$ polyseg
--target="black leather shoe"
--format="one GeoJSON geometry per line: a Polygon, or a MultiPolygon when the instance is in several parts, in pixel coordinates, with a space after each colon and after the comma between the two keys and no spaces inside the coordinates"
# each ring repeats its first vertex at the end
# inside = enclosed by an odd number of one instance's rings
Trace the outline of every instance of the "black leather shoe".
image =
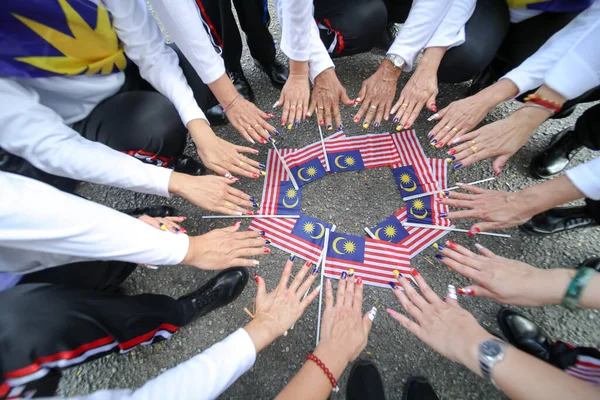
{"type": "Polygon", "coordinates": [[[178,211],[173,207],[162,205],[157,205],[153,206],[129,209],[119,210],[119,211],[132,216],[136,216],[147,215],[151,217],[157,217],[178,216],[178,211]]]}
{"type": "Polygon", "coordinates": [[[537,178],[548,178],[562,171],[566,168],[570,161],[584,146],[577,142],[573,133],[572,128],[567,128],[554,136],[548,147],[539,154],[534,157],[530,165],[530,171],[531,175],[537,178]]]}
{"type": "Polygon", "coordinates": [[[536,215],[519,228],[526,233],[534,235],[547,235],[557,233],[568,230],[598,226],[588,213],[584,205],[579,207],[557,207],[536,215]]]}
{"type": "Polygon", "coordinates": [[[252,102],[254,99],[254,94],[252,89],[241,69],[238,71],[233,71],[228,73],[231,81],[239,94],[247,100],[252,102]]]}
{"type": "Polygon", "coordinates": [[[509,343],[521,350],[545,361],[549,361],[551,354],[551,348],[553,343],[538,325],[521,314],[508,308],[502,307],[497,315],[497,321],[504,335],[509,343]]]}
{"type": "Polygon", "coordinates": [[[217,126],[226,124],[228,121],[225,113],[223,109],[220,104],[218,104],[206,110],[205,115],[212,126],[217,126]]]}
{"type": "Polygon", "coordinates": [[[596,256],[595,256],[585,260],[580,263],[579,264],[576,268],[592,268],[599,272],[600,272],[600,257],[596,256]]]}
{"type": "Polygon", "coordinates": [[[362,400],[366,399],[373,400],[385,400],[384,388],[382,379],[379,372],[376,367],[372,362],[365,360],[358,360],[353,366],[350,373],[347,384],[346,397],[347,400],[362,400]]]}
{"type": "Polygon", "coordinates": [[[190,175],[199,176],[206,174],[206,168],[201,162],[194,159],[188,156],[183,155],[174,161],[174,171],[190,175]]]}
{"type": "Polygon", "coordinates": [[[249,274],[245,267],[236,267],[223,270],[198,289],[176,300],[184,305],[186,312],[189,316],[186,324],[191,322],[205,315],[214,310],[229,304],[232,302],[241,294],[247,283],[249,274]]]}
{"type": "Polygon", "coordinates": [[[289,71],[287,67],[275,60],[267,64],[262,63],[255,59],[254,60],[255,65],[260,69],[268,76],[272,83],[275,88],[282,89],[286,82],[289,75],[289,71]]]}
{"type": "Polygon", "coordinates": [[[425,377],[410,377],[406,383],[404,387],[403,400],[437,400],[439,399],[433,388],[425,377]]]}

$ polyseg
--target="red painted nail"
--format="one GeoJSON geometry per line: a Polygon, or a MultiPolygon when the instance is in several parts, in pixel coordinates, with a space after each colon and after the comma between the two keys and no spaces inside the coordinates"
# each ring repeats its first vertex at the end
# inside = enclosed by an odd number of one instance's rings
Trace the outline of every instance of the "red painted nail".
{"type": "Polygon", "coordinates": [[[403,126],[403,129],[408,129],[412,124],[411,123],[407,123],[407,124],[403,126]]]}
{"type": "Polygon", "coordinates": [[[432,111],[437,112],[438,110],[436,104],[431,104],[430,108],[431,108],[432,111]]]}
{"type": "Polygon", "coordinates": [[[304,265],[305,267],[309,267],[313,264],[312,263],[311,261],[307,261],[304,265]]]}
{"type": "Polygon", "coordinates": [[[446,153],[449,155],[454,155],[456,152],[456,148],[455,150],[454,148],[450,150],[446,153]]]}
{"type": "Polygon", "coordinates": [[[281,121],[281,126],[284,126],[286,124],[286,120],[282,118],[281,121]]]}
{"type": "Polygon", "coordinates": [[[263,138],[260,138],[259,142],[262,144],[265,144],[266,142],[267,141],[263,138]]]}
{"type": "Polygon", "coordinates": [[[495,176],[499,176],[501,172],[501,167],[499,170],[495,172],[495,176]]]}
{"type": "Polygon", "coordinates": [[[444,144],[444,142],[439,142],[436,146],[437,148],[441,148],[444,144]]]}
{"type": "Polygon", "coordinates": [[[473,236],[479,233],[480,232],[480,228],[476,227],[475,227],[471,229],[470,229],[468,233],[468,236],[473,236]]]}
{"type": "Polygon", "coordinates": [[[270,113],[268,113],[267,116],[269,118],[275,117],[275,115],[270,113]]]}
{"type": "Polygon", "coordinates": [[[319,125],[324,125],[324,121],[323,120],[319,120],[319,125]]]}
{"type": "Polygon", "coordinates": [[[252,210],[247,210],[246,213],[246,215],[254,215],[254,214],[252,210]]]}
{"type": "Polygon", "coordinates": [[[356,284],[359,285],[363,284],[362,283],[362,278],[360,277],[359,276],[356,280],[356,284]]]}
{"type": "Polygon", "coordinates": [[[457,248],[457,244],[449,240],[447,242],[446,240],[446,245],[452,249],[456,249],[457,248]]]}
{"type": "Polygon", "coordinates": [[[258,178],[260,176],[258,174],[254,173],[252,173],[252,177],[254,178],[258,178]]]}
{"type": "Polygon", "coordinates": [[[411,272],[411,274],[413,277],[417,277],[419,274],[419,272],[417,270],[413,268],[411,272]]]}
{"type": "Polygon", "coordinates": [[[256,283],[259,283],[260,278],[258,274],[255,273],[254,275],[254,279],[256,283]]]}
{"type": "Polygon", "coordinates": [[[271,250],[268,248],[264,248],[263,251],[265,253],[270,253],[271,250]]]}
{"type": "Polygon", "coordinates": [[[360,120],[358,119],[360,118],[356,117],[353,119],[354,123],[356,123],[360,120]]]}
{"type": "Polygon", "coordinates": [[[459,288],[458,290],[457,288],[457,293],[463,295],[465,295],[474,296],[475,294],[474,290],[471,288],[459,288]]]}
{"type": "Polygon", "coordinates": [[[235,222],[233,226],[236,227],[240,225],[242,221],[241,220],[236,222],[235,222]]]}
{"type": "Polygon", "coordinates": [[[181,231],[186,234],[188,233],[187,230],[186,230],[183,228],[181,228],[181,231]]]}

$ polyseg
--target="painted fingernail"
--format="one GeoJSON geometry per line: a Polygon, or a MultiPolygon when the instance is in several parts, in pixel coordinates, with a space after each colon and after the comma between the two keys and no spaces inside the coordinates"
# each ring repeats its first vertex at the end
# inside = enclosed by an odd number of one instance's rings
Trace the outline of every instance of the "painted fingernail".
{"type": "Polygon", "coordinates": [[[473,236],[481,232],[480,228],[476,227],[473,228],[471,228],[468,233],[468,236],[473,236]]]}
{"type": "Polygon", "coordinates": [[[341,274],[341,279],[345,279],[343,280],[347,279],[347,272],[345,271],[344,270],[341,274]]]}
{"type": "Polygon", "coordinates": [[[398,270],[394,270],[393,273],[396,278],[398,278],[400,276],[400,272],[398,270]]]}
{"type": "Polygon", "coordinates": [[[373,125],[373,126],[377,128],[377,126],[378,128],[380,124],[378,122],[374,122],[373,125]]]}
{"type": "Polygon", "coordinates": [[[287,121],[286,120],[282,118],[281,121],[281,126],[285,126],[287,121]]]}
{"type": "Polygon", "coordinates": [[[254,208],[258,208],[258,204],[255,202],[253,202],[252,205],[254,208]]]}
{"type": "Polygon", "coordinates": [[[307,261],[304,265],[305,267],[310,268],[312,264],[312,263],[311,261],[307,261]]]}
{"type": "Polygon", "coordinates": [[[440,148],[444,146],[444,142],[440,142],[435,146],[438,148],[440,148]]]}
{"type": "Polygon", "coordinates": [[[435,112],[436,114],[438,110],[436,104],[431,104],[430,106],[431,110],[435,112]]]}
{"type": "Polygon", "coordinates": [[[259,233],[261,236],[265,236],[266,234],[266,232],[264,231],[259,231],[259,233]]]}
{"type": "Polygon", "coordinates": [[[440,213],[440,215],[439,213],[440,217],[445,218],[447,218],[447,213],[440,213]]]}
{"type": "Polygon", "coordinates": [[[167,229],[167,228],[165,224],[161,222],[160,224],[159,222],[159,226],[160,230],[166,231],[167,229]]]}
{"type": "Polygon", "coordinates": [[[404,129],[407,129],[411,126],[413,125],[410,123],[408,123],[404,125],[404,129]]]}
{"type": "Polygon", "coordinates": [[[268,248],[263,248],[263,252],[267,254],[270,253],[271,250],[268,248]]]}
{"type": "Polygon", "coordinates": [[[327,129],[328,131],[332,130],[332,126],[330,123],[328,126],[327,124],[327,129]]]}
{"type": "Polygon", "coordinates": [[[277,130],[274,131],[274,132],[276,136],[279,136],[280,134],[281,133],[277,130]]]}
{"type": "Polygon", "coordinates": [[[246,213],[246,215],[254,215],[254,212],[251,210],[247,210],[246,213]]]}
{"type": "Polygon", "coordinates": [[[436,139],[432,139],[430,143],[432,146],[436,146],[435,145],[438,141],[436,139]]]}
{"type": "Polygon", "coordinates": [[[428,134],[427,138],[428,136],[428,139],[431,139],[435,136],[432,134],[428,134]]]}
{"type": "Polygon", "coordinates": [[[455,144],[460,142],[462,140],[462,136],[457,136],[459,137],[454,138],[451,143],[451,144],[455,144]]]}
{"type": "Polygon", "coordinates": [[[319,272],[319,268],[317,267],[313,269],[312,273],[313,275],[317,275],[319,272]]]}
{"type": "Polygon", "coordinates": [[[255,266],[260,264],[261,263],[257,260],[252,260],[252,261],[255,266]]]}
{"type": "Polygon", "coordinates": [[[265,244],[267,244],[267,245],[272,243],[271,240],[267,239],[265,239],[265,244]]]}
{"type": "Polygon", "coordinates": [[[188,233],[186,229],[182,228],[181,227],[181,231],[186,234],[188,233]]]}
{"type": "Polygon", "coordinates": [[[396,131],[401,131],[403,128],[403,126],[401,125],[399,125],[395,127],[396,131]]]}
{"type": "Polygon", "coordinates": [[[240,220],[236,222],[232,225],[235,227],[237,227],[241,225],[242,221],[240,220]]]}
{"type": "Polygon", "coordinates": [[[277,101],[273,104],[272,108],[274,108],[278,106],[279,105],[279,101],[277,101]]]}
{"type": "Polygon", "coordinates": [[[471,288],[460,288],[457,290],[458,294],[464,295],[473,296],[475,295],[475,291],[471,288]]]}
{"type": "Polygon", "coordinates": [[[224,176],[226,178],[231,179],[232,177],[231,173],[227,172],[224,176]]]}
{"type": "Polygon", "coordinates": [[[361,101],[361,99],[362,98],[358,97],[354,100],[354,103],[357,103],[361,101]]]}
{"type": "Polygon", "coordinates": [[[356,283],[357,285],[361,285],[362,283],[362,279],[361,277],[357,277],[356,279],[356,283]]]}
{"type": "Polygon", "coordinates": [[[446,245],[452,249],[456,249],[457,248],[457,244],[455,242],[448,240],[447,242],[446,240],[446,245]]]}
{"type": "Polygon", "coordinates": [[[179,233],[181,230],[179,228],[175,227],[174,231],[175,229],[175,232],[179,233]]]}
{"type": "Polygon", "coordinates": [[[338,127],[339,132],[340,131],[343,130],[343,125],[340,124],[338,127]]]}
{"type": "Polygon", "coordinates": [[[271,113],[267,113],[267,117],[270,118],[276,117],[275,116],[275,115],[271,113]]]}
{"type": "MultiPolygon", "coordinates": [[[[251,152],[256,155],[260,154],[259,153],[259,150],[255,149],[251,149],[251,152]]],[[[253,144],[256,142],[252,141],[253,144]]]]}
{"type": "Polygon", "coordinates": [[[309,112],[305,114],[304,119],[309,118],[310,118],[312,114],[309,112]]]}
{"type": "Polygon", "coordinates": [[[456,169],[460,168],[461,166],[462,168],[462,163],[459,162],[455,164],[452,166],[456,169]]]}
{"type": "Polygon", "coordinates": [[[417,277],[419,274],[419,272],[415,269],[414,268],[411,270],[411,274],[413,277],[417,277]]]}
{"type": "Polygon", "coordinates": [[[451,149],[446,153],[451,156],[455,154],[456,153],[456,149],[451,149]]]}
{"type": "Polygon", "coordinates": [[[453,156],[451,156],[445,159],[446,161],[446,162],[450,163],[455,160],[455,157],[453,156]]]}
{"type": "Polygon", "coordinates": [[[448,191],[444,191],[441,193],[445,196],[449,196],[450,192],[448,191]]]}
{"type": "Polygon", "coordinates": [[[294,261],[295,259],[295,255],[293,254],[291,254],[289,258],[290,261],[294,261]]]}
{"type": "Polygon", "coordinates": [[[264,177],[265,176],[267,175],[266,171],[260,171],[260,175],[264,177]]]}
{"type": "Polygon", "coordinates": [[[393,282],[392,281],[388,282],[388,283],[392,289],[396,289],[396,284],[393,282]]]}
{"type": "Polygon", "coordinates": [[[449,284],[448,287],[448,295],[451,299],[455,300],[459,299],[457,297],[457,292],[455,286],[451,284],[449,284]]]}
{"type": "Polygon", "coordinates": [[[266,165],[262,163],[259,163],[259,168],[261,169],[265,169],[266,167],[266,165]]]}
{"type": "Polygon", "coordinates": [[[256,272],[254,275],[254,279],[256,283],[259,283],[260,278],[258,274],[256,272]]]}
{"type": "Polygon", "coordinates": [[[287,125],[287,129],[290,130],[291,130],[292,126],[293,126],[292,123],[290,123],[287,125]]]}
{"type": "Polygon", "coordinates": [[[375,318],[377,313],[377,308],[373,306],[369,313],[368,317],[372,322],[375,318]]]}
{"type": "Polygon", "coordinates": [[[495,176],[499,176],[501,173],[501,169],[498,169],[498,170],[494,172],[494,174],[495,176]]]}
{"type": "Polygon", "coordinates": [[[370,126],[369,125],[368,123],[364,123],[363,126],[364,129],[366,129],[370,126]]]}
{"type": "Polygon", "coordinates": [[[434,257],[440,260],[441,260],[445,257],[443,255],[439,254],[435,254],[435,255],[434,257]]]}
{"type": "Polygon", "coordinates": [[[444,246],[437,243],[435,243],[434,242],[433,247],[436,249],[440,251],[445,250],[445,247],[444,246]]]}
{"type": "Polygon", "coordinates": [[[318,124],[322,126],[323,124],[324,126],[324,121],[323,120],[319,120],[318,124]]]}
{"type": "Polygon", "coordinates": [[[396,124],[400,121],[399,120],[398,118],[394,118],[393,121],[394,124],[396,124]]]}
{"type": "Polygon", "coordinates": [[[260,176],[258,174],[254,173],[251,174],[252,178],[257,178],[260,176]]]}
{"type": "Polygon", "coordinates": [[[265,144],[266,142],[267,141],[263,138],[260,138],[259,141],[261,144],[265,144]]]}
{"type": "Polygon", "coordinates": [[[249,200],[249,201],[254,202],[255,202],[255,198],[254,197],[250,197],[249,200]]]}
{"type": "Polygon", "coordinates": [[[357,118],[356,116],[353,120],[354,123],[357,123],[359,120],[358,116],[357,118]]]}
{"type": "Polygon", "coordinates": [[[349,269],[348,272],[348,277],[350,277],[354,276],[354,271],[355,273],[354,269],[349,269]]]}
{"type": "Polygon", "coordinates": [[[436,113],[430,116],[427,120],[428,122],[429,120],[429,122],[433,120],[439,116],[439,115],[436,111],[436,113]]]}
{"type": "Polygon", "coordinates": [[[299,120],[296,120],[294,124],[295,127],[298,127],[300,122],[299,120]]]}

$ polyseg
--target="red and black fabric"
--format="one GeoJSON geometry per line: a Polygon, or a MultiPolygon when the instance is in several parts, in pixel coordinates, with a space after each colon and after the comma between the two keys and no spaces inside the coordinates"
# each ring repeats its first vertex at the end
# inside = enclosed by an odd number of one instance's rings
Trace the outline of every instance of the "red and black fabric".
{"type": "Polygon", "coordinates": [[[19,285],[0,293],[0,399],[23,397],[53,396],[56,389],[62,370],[115,352],[126,353],[140,345],[148,345],[168,338],[193,317],[193,309],[188,309],[180,302],[164,295],[148,294],[129,296],[120,293],[115,289],[136,268],[133,264],[118,262],[87,262],[58,267],[25,276],[19,285]]]}
{"type": "MultiPolygon", "coordinates": [[[[125,81],[119,92],[98,104],[86,118],[73,124],[72,128],[87,139],[105,144],[113,149],[127,153],[145,162],[165,167],[170,167],[174,159],[182,155],[186,144],[187,131],[174,105],[163,95],[155,91],[153,87],[141,77],[137,66],[130,62],[125,72],[125,81]]],[[[69,178],[59,177],[43,172],[22,158],[13,155],[0,148],[0,170],[15,173],[39,180],[68,192],[74,192],[77,182],[69,178]]],[[[218,103],[209,88],[201,80],[187,59],[173,46],[179,57],[181,67],[199,105],[204,111],[218,103]]]]}
{"type": "Polygon", "coordinates": [[[595,386],[600,386],[600,352],[597,348],[583,347],[575,347],[567,343],[560,341],[556,341],[551,349],[551,353],[549,362],[553,365],[563,370],[570,375],[586,381],[595,386]]]}
{"type": "MultiPolygon", "coordinates": [[[[206,30],[211,38],[211,42],[224,61],[226,70],[232,72],[241,71],[242,39],[233,12],[230,0],[196,0],[206,30]]],[[[245,34],[248,47],[253,58],[265,65],[271,64],[275,59],[276,53],[274,40],[269,30],[270,18],[266,0],[233,0],[241,28],[245,34]]]]}

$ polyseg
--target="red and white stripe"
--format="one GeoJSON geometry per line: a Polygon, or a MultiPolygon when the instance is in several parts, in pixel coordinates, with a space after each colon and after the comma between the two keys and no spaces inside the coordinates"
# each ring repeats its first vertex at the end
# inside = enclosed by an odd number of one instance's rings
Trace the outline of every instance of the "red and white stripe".
{"type": "MultiPolygon", "coordinates": [[[[425,228],[409,227],[405,227],[409,234],[410,235],[398,244],[400,244],[408,248],[410,252],[410,258],[412,258],[431,245],[442,238],[449,233],[449,231],[425,228]]],[[[406,207],[404,207],[394,214],[401,223],[406,222],[407,216],[406,211],[406,207]]]]}
{"type": "MultiPolygon", "coordinates": [[[[294,150],[283,157],[284,158],[289,168],[295,167],[318,157],[325,169],[326,166],[322,146],[320,141],[296,150],[294,150]]],[[[345,137],[343,132],[340,131],[324,139],[326,147],[326,151],[336,151],[330,148],[329,143],[345,137]]]]}
{"type": "MultiPolygon", "coordinates": [[[[266,170],[266,174],[260,206],[258,212],[262,214],[272,215],[276,214],[281,182],[290,179],[277,154],[273,149],[269,149],[267,157],[266,170]]],[[[295,151],[294,149],[278,149],[282,157],[295,151]]]]}
{"type": "Polygon", "coordinates": [[[366,168],[375,168],[388,166],[400,162],[401,158],[397,150],[391,135],[387,132],[382,134],[369,134],[360,136],[346,137],[346,145],[351,150],[360,150],[361,155],[364,164],[366,168]]]}
{"type": "MultiPolygon", "coordinates": [[[[432,174],[438,185],[440,189],[448,187],[447,182],[447,169],[448,163],[443,159],[437,159],[429,158],[427,160],[431,167],[432,174]]],[[[449,219],[440,217],[440,213],[444,213],[448,214],[449,210],[448,206],[436,201],[435,202],[435,195],[432,202],[432,208],[435,214],[434,223],[436,225],[447,226],[449,227],[453,225],[449,219]]]]}
{"type": "Polygon", "coordinates": [[[422,148],[414,130],[408,130],[391,134],[392,138],[400,157],[400,162],[391,166],[393,169],[402,166],[413,166],[423,190],[425,192],[433,191],[441,189],[433,175],[428,159],[422,148]]]}
{"type": "Polygon", "coordinates": [[[577,358],[576,364],[566,369],[566,373],[570,375],[586,381],[590,383],[595,386],[600,386],[600,361],[596,358],[589,356],[582,355],[578,355],[577,358]]]}

